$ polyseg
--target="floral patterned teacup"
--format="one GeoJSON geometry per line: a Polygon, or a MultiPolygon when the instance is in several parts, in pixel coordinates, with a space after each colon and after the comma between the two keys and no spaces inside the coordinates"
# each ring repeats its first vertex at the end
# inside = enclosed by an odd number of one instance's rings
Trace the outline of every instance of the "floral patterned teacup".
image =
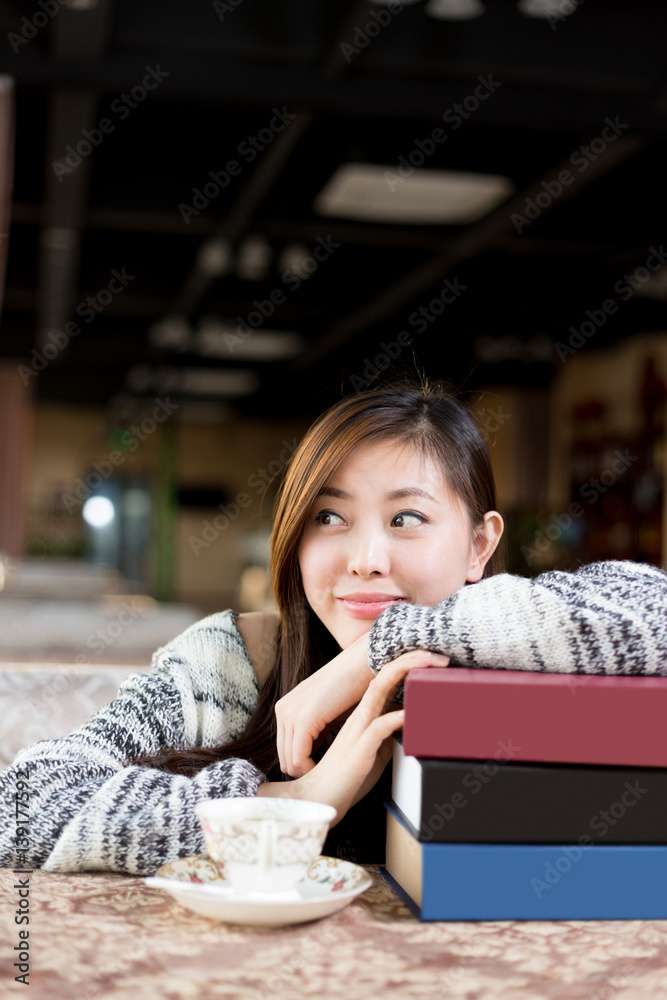
{"type": "Polygon", "coordinates": [[[336,811],[332,806],[315,802],[285,798],[257,797],[232,797],[202,801],[194,807],[200,822],[209,856],[222,865],[233,886],[241,891],[278,891],[290,889],[305,875],[310,864],[321,852],[331,820],[335,817],[336,811]]]}

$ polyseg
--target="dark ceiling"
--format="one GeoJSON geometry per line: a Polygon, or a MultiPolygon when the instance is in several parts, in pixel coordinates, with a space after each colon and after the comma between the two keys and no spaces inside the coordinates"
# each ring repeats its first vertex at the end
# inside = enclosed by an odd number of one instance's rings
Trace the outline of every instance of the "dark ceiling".
{"type": "Polygon", "coordinates": [[[483,16],[461,21],[435,19],[424,1],[404,5],[336,0],[226,0],[203,2],[97,0],[11,2],[0,2],[0,71],[14,78],[16,127],[15,178],[0,353],[37,371],[46,352],[54,355],[31,380],[37,399],[106,404],[112,408],[164,392],[207,405],[228,399],[234,412],[303,415],[362,385],[387,344],[397,366],[417,364],[468,388],[489,382],[547,384],[562,361],[562,345],[573,335],[590,350],[636,332],[666,328],[667,268],[650,254],[666,239],[664,182],[667,171],[666,6],[662,0],[559,0],[550,19],[527,17],[515,0],[488,0],[483,16]],[[511,180],[514,192],[481,219],[465,224],[376,222],[317,213],[313,202],[337,169],[349,163],[380,165],[400,188],[401,174],[416,178],[421,143],[424,170],[500,175],[511,180]],[[279,343],[279,332],[299,334],[290,357],[245,356],[279,343]],[[285,248],[297,243],[313,273],[286,270],[285,248]],[[566,169],[571,179],[558,194],[558,176],[566,169]],[[434,128],[447,137],[428,146],[434,128]],[[220,373],[231,376],[228,390],[216,380],[220,373]],[[66,338],[67,323],[76,323],[77,336],[66,338]],[[471,109],[463,121],[455,106],[471,109]]]}

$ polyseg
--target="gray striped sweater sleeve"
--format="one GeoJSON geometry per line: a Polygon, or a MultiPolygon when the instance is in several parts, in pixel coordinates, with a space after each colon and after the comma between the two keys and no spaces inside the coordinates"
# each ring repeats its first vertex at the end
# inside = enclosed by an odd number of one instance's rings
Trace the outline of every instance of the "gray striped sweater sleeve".
{"type": "Polygon", "coordinates": [[[629,561],[605,561],[587,565],[572,573],[552,570],[532,579],[502,573],[466,586],[434,607],[404,604],[387,609],[378,618],[369,632],[369,664],[374,672],[405,651],[425,649],[450,655],[453,665],[464,667],[592,674],[640,674],[667,675],[667,573],[653,566],[629,561]]]}
{"type": "Polygon", "coordinates": [[[205,798],[255,794],[265,775],[246,760],[230,759],[209,765],[192,778],[124,763],[130,757],[172,745],[215,745],[240,735],[254,707],[259,691],[253,669],[230,611],[201,620],[154,655],[152,672],[130,676],[121,686],[116,699],[65,738],[39,742],[19,752],[12,765],[0,774],[0,867],[40,867],[52,871],[108,870],[138,875],[151,874],[164,862],[203,851],[205,846],[193,805],[205,798]],[[23,857],[17,852],[15,790],[23,774],[29,775],[28,849],[23,857]]]}

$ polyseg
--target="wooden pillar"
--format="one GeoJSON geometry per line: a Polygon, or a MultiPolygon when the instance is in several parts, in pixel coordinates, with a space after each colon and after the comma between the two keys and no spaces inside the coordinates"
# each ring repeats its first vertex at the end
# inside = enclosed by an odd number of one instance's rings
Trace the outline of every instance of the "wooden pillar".
{"type": "Polygon", "coordinates": [[[26,547],[28,495],[33,443],[33,418],[31,392],[19,375],[15,365],[4,363],[0,365],[0,552],[11,557],[24,556],[26,547]]]}
{"type": "Polygon", "coordinates": [[[175,487],[177,446],[176,437],[176,430],[171,421],[161,424],[158,432],[157,455],[157,466],[154,487],[154,596],[161,601],[169,601],[173,599],[175,560],[176,507],[175,487]]]}
{"type": "Polygon", "coordinates": [[[667,401],[664,405],[663,427],[666,428],[661,444],[660,453],[660,463],[662,467],[660,470],[662,477],[662,513],[661,536],[661,567],[667,571],[667,401]]]}
{"type": "Polygon", "coordinates": [[[528,387],[515,390],[515,402],[516,418],[514,423],[515,505],[518,509],[535,512],[546,504],[548,493],[549,425],[549,390],[545,388],[528,387]]]}
{"type": "MultiPolygon", "coordinates": [[[[26,518],[33,435],[33,421],[31,391],[19,374],[15,362],[0,360],[0,553],[15,557],[24,555],[26,540],[26,518]]],[[[11,77],[0,75],[0,309],[2,304],[11,215],[11,201],[13,182],[14,142],[14,85],[11,77]]]]}
{"type": "Polygon", "coordinates": [[[0,308],[1,310],[4,287],[5,270],[9,238],[9,230],[11,215],[11,201],[13,186],[14,148],[14,87],[12,77],[0,74],[0,308]]]}

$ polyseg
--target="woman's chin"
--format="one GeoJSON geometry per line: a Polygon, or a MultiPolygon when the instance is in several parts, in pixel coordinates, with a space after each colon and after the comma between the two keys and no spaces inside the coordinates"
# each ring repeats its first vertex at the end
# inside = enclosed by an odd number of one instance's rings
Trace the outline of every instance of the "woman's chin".
{"type": "Polygon", "coordinates": [[[363,635],[368,633],[375,619],[371,620],[367,619],[348,623],[344,627],[339,629],[335,637],[342,649],[344,649],[351,645],[363,635]]]}

